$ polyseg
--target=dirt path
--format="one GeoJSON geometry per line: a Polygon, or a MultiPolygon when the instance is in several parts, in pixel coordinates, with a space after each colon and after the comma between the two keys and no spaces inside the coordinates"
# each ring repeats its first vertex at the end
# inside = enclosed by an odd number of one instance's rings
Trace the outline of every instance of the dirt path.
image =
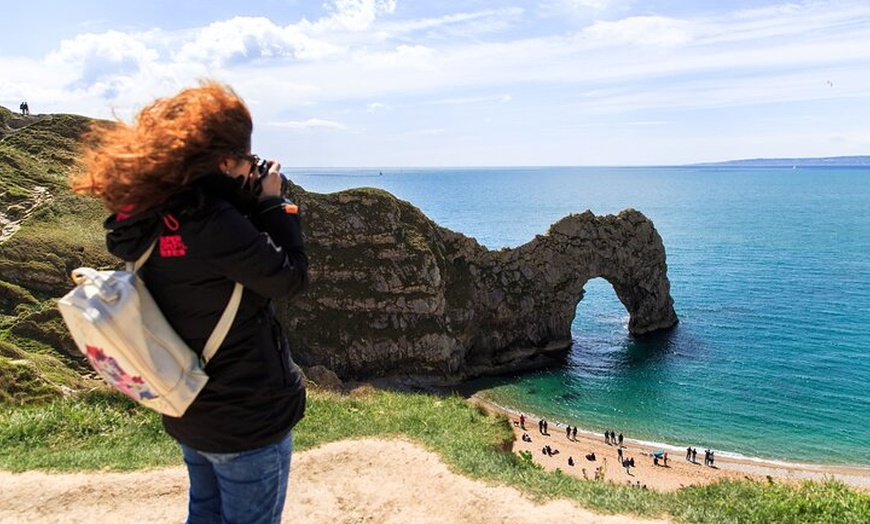
{"type": "MultiPolygon", "coordinates": [[[[512,488],[491,486],[451,473],[437,455],[406,441],[357,440],[332,443],[317,449],[294,455],[290,489],[284,515],[284,522],[341,524],[352,523],[402,524],[427,523],[472,523],[476,524],[560,522],[610,524],[648,524],[668,521],[636,519],[629,516],[609,516],[596,514],[567,501],[536,504],[512,488]]],[[[186,515],[186,474],[183,467],[132,473],[49,474],[37,472],[17,474],[0,471],[0,523],[85,523],[94,524],[124,522],[182,523],[186,515]]]]}
{"type": "Polygon", "coordinates": [[[25,201],[14,204],[4,209],[0,209],[0,244],[4,243],[12,237],[20,228],[21,223],[32,215],[36,210],[50,202],[53,197],[46,187],[34,186],[31,192],[31,197],[25,201]]]}

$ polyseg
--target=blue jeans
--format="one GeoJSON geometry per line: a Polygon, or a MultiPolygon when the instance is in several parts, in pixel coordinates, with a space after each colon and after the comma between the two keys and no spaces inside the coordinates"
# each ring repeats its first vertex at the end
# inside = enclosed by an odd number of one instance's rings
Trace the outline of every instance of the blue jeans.
{"type": "Polygon", "coordinates": [[[281,442],[261,448],[238,453],[206,453],[181,445],[190,480],[188,524],[276,524],[280,523],[287,490],[293,439],[289,433],[281,442]]]}

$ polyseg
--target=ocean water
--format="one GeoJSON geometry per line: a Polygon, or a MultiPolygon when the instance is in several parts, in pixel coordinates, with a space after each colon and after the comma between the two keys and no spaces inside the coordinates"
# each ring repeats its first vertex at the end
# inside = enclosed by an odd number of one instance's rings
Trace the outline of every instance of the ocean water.
{"type": "Polygon", "coordinates": [[[504,406],[597,432],[612,429],[634,439],[684,447],[714,448],[718,453],[796,462],[870,465],[870,168],[849,167],[789,168],[731,167],[559,168],[291,169],[287,174],[306,190],[324,193],[360,186],[379,187],[416,206],[438,224],[475,238],[490,249],[522,245],[564,216],[589,209],[598,214],[616,213],[631,206],[652,219],[665,244],[671,290],[680,324],[669,332],[638,340],[627,335],[628,315],[607,281],[590,280],[572,325],[574,343],[566,365],[559,369],[475,382],[483,395],[504,406]]]}

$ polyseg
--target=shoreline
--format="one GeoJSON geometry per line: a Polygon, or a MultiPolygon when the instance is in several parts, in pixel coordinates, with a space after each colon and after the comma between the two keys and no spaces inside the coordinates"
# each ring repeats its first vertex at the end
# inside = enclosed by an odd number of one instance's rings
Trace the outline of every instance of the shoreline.
{"type": "Polygon", "coordinates": [[[533,461],[548,470],[560,469],[564,473],[584,479],[584,469],[587,478],[593,478],[593,471],[604,464],[607,469],[606,480],[646,487],[660,491],[670,491],[693,485],[704,485],[727,479],[742,480],[798,482],[807,480],[820,481],[834,478],[855,489],[870,491],[870,466],[850,466],[831,464],[809,464],[751,457],[715,450],[714,467],[702,465],[704,450],[699,449],[697,462],[686,460],[686,448],[665,443],[655,443],[626,437],[622,445],[623,456],[634,458],[636,466],[627,471],[618,463],[618,446],[606,444],[602,434],[577,427],[577,438],[567,439],[565,432],[566,424],[561,421],[549,421],[549,434],[540,434],[538,427],[539,416],[526,412],[525,432],[517,425],[520,411],[500,405],[475,393],[468,397],[469,401],[491,412],[506,416],[511,420],[514,437],[512,452],[529,451],[533,461]],[[658,450],[669,452],[668,466],[653,464],[652,453],[658,450]],[[559,453],[551,457],[543,454],[541,447],[548,444],[559,453]],[[594,452],[596,460],[591,462],[584,457],[594,452]],[[530,436],[531,442],[523,441],[523,432],[530,436]],[[572,457],[575,463],[573,467],[567,464],[568,457],[572,457]]]}

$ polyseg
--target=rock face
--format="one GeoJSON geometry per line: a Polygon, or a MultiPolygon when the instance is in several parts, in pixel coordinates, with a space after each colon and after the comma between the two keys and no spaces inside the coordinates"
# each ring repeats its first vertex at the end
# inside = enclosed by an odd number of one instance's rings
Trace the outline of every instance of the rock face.
{"type": "Polygon", "coordinates": [[[454,384],[473,377],[541,367],[564,357],[572,342],[570,327],[587,281],[598,276],[609,281],[630,315],[629,332],[637,336],[674,326],[677,322],[671,297],[663,242],[650,221],[638,211],[628,209],[615,216],[596,216],[589,212],[567,217],[552,225],[548,232],[517,248],[490,252],[473,239],[436,225],[413,206],[377,189],[360,189],[325,195],[308,193],[297,186],[290,192],[301,207],[310,261],[311,285],[306,295],[278,307],[294,348],[294,358],[303,366],[325,366],[346,380],[386,378],[430,384],[454,384]]]}

